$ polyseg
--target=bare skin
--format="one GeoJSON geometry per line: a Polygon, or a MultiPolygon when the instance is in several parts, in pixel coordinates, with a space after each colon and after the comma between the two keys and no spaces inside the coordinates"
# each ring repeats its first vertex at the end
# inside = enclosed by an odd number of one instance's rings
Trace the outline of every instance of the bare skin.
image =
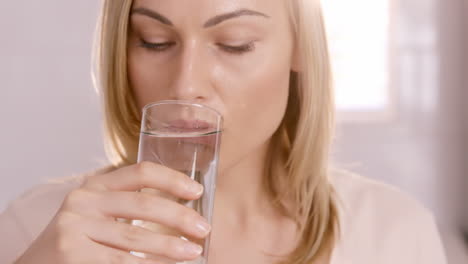
{"type": "Polygon", "coordinates": [[[262,183],[262,174],[271,137],[281,123],[287,105],[290,71],[297,70],[296,56],[285,0],[134,0],[132,10],[128,46],[128,76],[139,107],[158,100],[177,99],[194,101],[210,106],[223,114],[225,122],[222,142],[213,227],[208,227],[204,232],[196,227],[204,225],[201,217],[190,209],[164,199],[133,192],[142,187],[155,188],[184,199],[197,199],[201,194],[196,184],[184,175],[151,163],[130,166],[105,174],[92,177],[79,189],[70,194],[48,227],[15,264],[49,263],[53,264],[96,263],[157,263],[132,257],[127,251],[144,252],[177,261],[195,259],[199,253],[190,250],[189,242],[116,222],[113,218],[142,219],[168,225],[191,237],[203,238],[212,230],[210,254],[210,263],[251,263],[260,264],[277,262],[297,246],[298,235],[294,221],[283,216],[271,206],[262,183]]]}
{"type": "Polygon", "coordinates": [[[280,259],[268,255],[286,255],[296,246],[297,234],[293,221],[283,217],[271,207],[262,185],[261,179],[270,138],[281,122],[287,103],[290,70],[294,69],[294,44],[285,0],[181,0],[138,0],[134,1],[128,50],[129,58],[129,76],[139,107],[154,101],[168,99],[179,99],[195,101],[211,106],[223,114],[225,122],[221,152],[210,259],[210,263],[273,263],[280,259]],[[147,10],[164,17],[163,21],[148,14],[147,10]],[[226,14],[239,14],[242,9],[244,15],[234,17],[229,15],[219,18],[226,14]],[[148,43],[160,44],[152,49],[148,43]]]}

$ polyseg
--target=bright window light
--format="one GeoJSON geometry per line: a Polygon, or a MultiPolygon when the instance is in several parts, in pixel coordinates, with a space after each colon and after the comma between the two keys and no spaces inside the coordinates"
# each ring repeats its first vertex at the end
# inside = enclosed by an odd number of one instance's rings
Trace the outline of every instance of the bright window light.
{"type": "Polygon", "coordinates": [[[376,111],[385,110],[390,103],[388,78],[389,13],[389,0],[322,0],[330,45],[335,82],[337,106],[340,111],[376,111]]]}

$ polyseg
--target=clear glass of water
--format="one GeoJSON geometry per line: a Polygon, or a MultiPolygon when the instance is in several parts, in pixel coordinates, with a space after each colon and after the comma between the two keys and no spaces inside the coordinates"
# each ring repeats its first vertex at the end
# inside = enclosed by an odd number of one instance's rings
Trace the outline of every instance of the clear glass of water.
{"type": "MultiPolygon", "coordinates": [[[[182,200],[155,189],[142,189],[141,192],[147,192],[173,200],[192,208],[202,215],[211,225],[212,219],[219,152],[223,119],[220,113],[209,107],[191,102],[170,100],[172,101],[162,101],[150,104],[144,107],[141,128],[138,155],[138,162],[149,161],[157,163],[184,173],[191,178],[204,186],[204,193],[200,199],[193,201],[182,200]]],[[[142,257],[161,261],[165,263],[188,264],[207,264],[210,237],[200,241],[195,241],[180,234],[176,231],[156,223],[133,219],[132,224],[143,227],[155,232],[177,236],[199,244],[204,248],[202,255],[196,261],[182,262],[172,262],[161,257],[136,252],[132,252],[132,254],[142,257]]]]}

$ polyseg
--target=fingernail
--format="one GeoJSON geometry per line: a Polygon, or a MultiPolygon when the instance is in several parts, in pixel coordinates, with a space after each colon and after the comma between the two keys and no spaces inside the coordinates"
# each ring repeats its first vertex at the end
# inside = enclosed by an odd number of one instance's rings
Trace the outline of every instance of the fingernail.
{"type": "Polygon", "coordinates": [[[185,247],[184,248],[185,252],[191,255],[200,255],[202,253],[203,249],[200,245],[192,243],[186,243],[185,247]]]}
{"type": "Polygon", "coordinates": [[[203,220],[204,221],[199,221],[196,223],[196,227],[197,231],[201,236],[205,236],[210,232],[211,228],[209,224],[207,222],[203,220]]]}
{"type": "Polygon", "coordinates": [[[192,193],[197,195],[198,196],[202,194],[204,189],[202,185],[198,183],[194,182],[193,183],[189,185],[189,191],[192,193]]]}

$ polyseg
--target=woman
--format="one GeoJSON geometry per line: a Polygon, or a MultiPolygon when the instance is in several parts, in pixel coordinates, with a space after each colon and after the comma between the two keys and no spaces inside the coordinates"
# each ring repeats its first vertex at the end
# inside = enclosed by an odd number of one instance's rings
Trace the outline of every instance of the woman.
{"type": "Polygon", "coordinates": [[[416,202],[391,187],[350,174],[329,170],[328,159],[333,127],[333,101],[329,60],[319,0],[196,0],[105,0],[101,20],[98,53],[98,83],[103,98],[109,155],[113,166],[65,183],[39,186],[14,202],[0,218],[2,235],[1,262],[19,264],[42,263],[157,263],[130,255],[129,251],[145,252],[166,259],[168,263],[195,259],[203,251],[199,246],[175,237],[159,234],[120,222],[116,218],[148,220],[172,227],[189,236],[202,239],[211,233],[210,263],[295,263],[299,264],[384,263],[446,263],[433,218],[430,213],[416,202]],[[134,192],[143,187],[156,188],[185,199],[197,199],[203,191],[201,186],[180,173],[152,163],[135,164],[142,106],[163,99],[189,100],[211,106],[223,114],[225,122],[222,142],[213,227],[192,210],[165,199],[134,192]]]}

